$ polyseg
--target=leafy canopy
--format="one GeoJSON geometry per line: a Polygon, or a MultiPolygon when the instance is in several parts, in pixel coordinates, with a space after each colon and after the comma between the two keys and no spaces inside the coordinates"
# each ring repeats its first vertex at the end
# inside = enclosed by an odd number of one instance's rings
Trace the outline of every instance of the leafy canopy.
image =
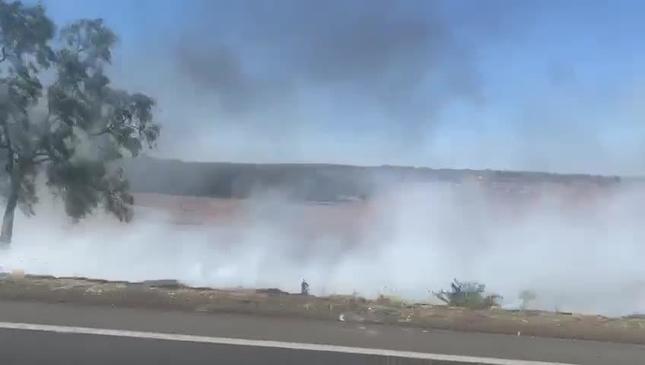
{"type": "Polygon", "coordinates": [[[33,214],[33,204],[37,201],[35,182],[41,171],[52,191],[63,199],[66,211],[72,218],[82,218],[100,205],[125,222],[131,218],[132,197],[128,192],[128,184],[122,172],[112,162],[121,158],[137,156],[144,148],[153,147],[161,129],[153,120],[154,101],[146,95],[113,88],[105,70],[110,64],[117,37],[100,19],[80,20],[57,31],[41,5],[28,6],[18,1],[10,3],[0,0],[0,155],[5,165],[10,187],[18,189],[19,202],[26,213],[33,214]]]}

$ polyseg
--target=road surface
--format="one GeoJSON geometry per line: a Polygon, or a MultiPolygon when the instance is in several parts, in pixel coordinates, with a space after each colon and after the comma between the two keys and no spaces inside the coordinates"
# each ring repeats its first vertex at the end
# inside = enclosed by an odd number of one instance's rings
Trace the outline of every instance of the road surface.
{"type": "Polygon", "coordinates": [[[26,302],[0,302],[0,364],[130,364],[154,365],[161,364],[334,364],[449,364],[538,365],[530,362],[596,365],[645,364],[645,346],[584,341],[566,340],[414,329],[389,326],[226,314],[193,313],[26,302]]]}

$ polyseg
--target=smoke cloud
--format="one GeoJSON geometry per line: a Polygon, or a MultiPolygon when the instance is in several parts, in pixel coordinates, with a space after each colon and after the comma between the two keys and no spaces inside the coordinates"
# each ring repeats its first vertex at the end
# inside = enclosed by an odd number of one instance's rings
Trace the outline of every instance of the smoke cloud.
{"type": "Polygon", "coordinates": [[[505,306],[517,306],[521,290],[533,290],[537,295],[536,308],[616,315],[645,311],[645,270],[640,259],[645,253],[641,243],[645,236],[640,227],[645,210],[645,194],[642,189],[621,188],[576,196],[557,187],[543,187],[539,198],[517,203],[504,202],[475,185],[419,184],[394,189],[371,201],[330,205],[297,203],[274,194],[265,194],[246,200],[170,200],[165,205],[179,205],[183,211],[176,217],[171,211],[149,208],[164,205],[162,198],[152,195],[142,199],[155,204],[139,208],[135,221],[129,225],[121,225],[106,217],[94,217],[80,225],[65,224],[46,213],[30,219],[19,217],[14,247],[1,255],[3,265],[41,274],[76,275],[124,280],[174,278],[192,285],[220,287],[275,287],[296,292],[301,279],[307,278],[314,294],[357,293],[370,297],[380,294],[395,295],[411,300],[432,300],[431,292],[447,287],[452,279],[477,280],[487,284],[489,290],[503,295],[505,306]],[[199,222],[213,218],[210,224],[190,225],[191,213],[199,222]],[[47,229],[29,229],[35,223],[47,229]]]}
{"type": "Polygon", "coordinates": [[[273,94],[296,94],[305,100],[315,93],[335,93],[334,102],[349,98],[342,107],[353,113],[362,113],[361,109],[373,107],[400,119],[423,119],[436,109],[441,100],[424,91],[441,90],[442,100],[478,94],[477,76],[468,51],[460,46],[451,29],[439,19],[433,6],[417,3],[424,11],[402,4],[379,0],[324,3],[309,1],[241,2],[235,5],[210,2],[205,2],[198,6],[199,12],[181,39],[175,57],[179,72],[219,102],[226,112],[256,113],[268,111],[277,101],[273,94]],[[237,20],[226,24],[225,33],[219,29],[225,15],[237,20]],[[348,108],[358,100],[359,106],[348,108]],[[436,84],[428,89],[429,80],[436,84]]]}
{"type": "Polygon", "coordinates": [[[645,51],[636,35],[645,32],[645,27],[637,16],[641,5],[615,6],[599,3],[587,6],[576,3],[488,1],[484,3],[453,1],[374,1],[356,0],[337,2],[293,1],[136,1],[115,1],[108,5],[92,0],[85,2],[50,2],[45,4],[61,24],[78,17],[104,17],[121,37],[110,72],[118,85],[147,92],[158,101],[158,118],[165,128],[156,155],[198,161],[350,163],[361,165],[389,164],[463,168],[484,168],[603,174],[642,174],[645,133],[641,101],[645,51]]]}
{"type": "MultiPolygon", "coordinates": [[[[110,72],[115,84],[152,95],[158,102],[157,116],[164,126],[156,155],[194,161],[301,162],[419,165],[436,167],[481,168],[638,175],[645,169],[642,78],[645,52],[639,35],[645,32],[639,9],[596,4],[548,2],[374,1],[139,1],[45,2],[57,22],[83,17],[102,17],[122,37],[110,72]]],[[[535,290],[540,308],[618,314],[645,311],[642,218],[645,213],[645,196],[641,188],[626,186],[598,196],[580,198],[583,206],[570,207],[571,194],[547,187],[539,200],[524,205],[502,204],[474,186],[421,185],[397,188],[367,202],[327,206],[300,203],[275,195],[259,195],[245,201],[208,201],[219,214],[205,225],[178,224],[168,211],[139,207],[134,223],[123,227],[100,215],[74,226],[66,222],[59,207],[42,199],[35,218],[18,217],[13,249],[0,253],[0,265],[21,268],[34,273],[87,276],[131,280],[175,278],[193,285],[267,287],[296,291],[302,277],[308,279],[315,294],[359,292],[364,295],[393,294],[416,300],[430,299],[429,291],[445,288],[453,278],[483,281],[511,307],[521,289],[535,290]]]]}

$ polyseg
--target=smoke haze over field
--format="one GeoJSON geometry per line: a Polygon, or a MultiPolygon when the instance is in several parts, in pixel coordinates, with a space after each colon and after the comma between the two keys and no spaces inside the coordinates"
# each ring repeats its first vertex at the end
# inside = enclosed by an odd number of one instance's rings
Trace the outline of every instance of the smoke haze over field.
{"type": "MultiPolygon", "coordinates": [[[[157,117],[163,126],[156,156],[193,161],[225,161],[262,163],[309,162],[366,165],[396,165],[629,175],[645,175],[645,89],[644,3],[623,1],[383,1],[379,0],[321,1],[152,1],[53,0],[44,2],[57,24],[84,17],[103,17],[121,38],[109,72],[115,84],[142,91],[157,99],[157,117]]],[[[18,217],[13,248],[0,253],[0,266],[19,267],[34,273],[132,280],[175,278],[194,285],[272,287],[296,291],[303,276],[316,294],[359,292],[364,295],[394,294],[413,299],[430,299],[429,290],[445,289],[453,278],[482,281],[512,306],[523,288],[536,291],[540,308],[618,314],[645,311],[645,231],[641,228],[645,212],[645,188],[623,184],[583,198],[584,206],[568,205],[574,193],[546,187],[539,199],[527,205],[494,199],[474,184],[401,184],[364,201],[331,205],[317,205],[292,199],[274,191],[258,193],[245,200],[229,201],[237,215],[218,214],[206,225],[176,225],[167,210],[139,207],[134,223],[124,226],[101,214],[71,226],[61,209],[44,196],[34,218],[18,217]]],[[[180,176],[186,182],[201,179],[194,176],[180,176]]]]}
{"type": "MultiPolygon", "coordinates": [[[[538,294],[537,307],[615,315],[645,311],[645,270],[642,264],[644,232],[640,228],[645,211],[645,190],[611,189],[583,201],[581,206],[557,188],[545,188],[543,198],[528,204],[503,202],[474,185],[420,184],[390,191],[369,202],[325,205],[290,201],[273,193],[245,200],[212,200],[206,209],[196,211],[201,219],[211,214],[210,225],[172,224],[171,212],[140,207],[136,220],[131,225],[120,225],[105,217],[94,217],[80,225],[61,224],[62,220],[46,210],[31,220],[20,218],[13,249],[1,256],[4,266],[25,268],[28,272],[58,275],[75,275],[125,280],[175,278],[188,284],[221,287],[277,287],[296,292],[303,277],[310,281],[314,294],[349,293],[355,292],[373,297],[379,294],[397,295],[407,299],[430,300],[429,290],[445,289],[453,278],[478,280],[505,297],[504,305],[517,306],[519,291],[529,288],[538,294]],[[39,223],[40,230],[29,229],[39,223]]],[[[190,214],[189,203],[175,203],[181,207],[190,214]]]]}

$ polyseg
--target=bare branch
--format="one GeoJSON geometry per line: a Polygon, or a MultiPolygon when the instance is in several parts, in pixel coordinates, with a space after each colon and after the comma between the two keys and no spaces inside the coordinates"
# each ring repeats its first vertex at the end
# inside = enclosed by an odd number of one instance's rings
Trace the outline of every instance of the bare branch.
{"type": "Polygon", "coordinates": [[[6,60],[7,56],[5,47],[4,46],[0,48],[2,49],[0,50],[1,54],[0,62],[2,62],[6,60]]]}
{"type": "Polygon", "coordinates": [[[97,132],[91,133],[87,133],[91,136],[98,136],[110,133],[113,130],[109,127],[106,128],[97,132]]]}
{"type": "Polygon", "coordinates": [[[47,158],[37,159],[32,160],[33,163],[36,164],[40,164],[40,163],[52,161],[52,159],[48,157],[47,158]]]}

